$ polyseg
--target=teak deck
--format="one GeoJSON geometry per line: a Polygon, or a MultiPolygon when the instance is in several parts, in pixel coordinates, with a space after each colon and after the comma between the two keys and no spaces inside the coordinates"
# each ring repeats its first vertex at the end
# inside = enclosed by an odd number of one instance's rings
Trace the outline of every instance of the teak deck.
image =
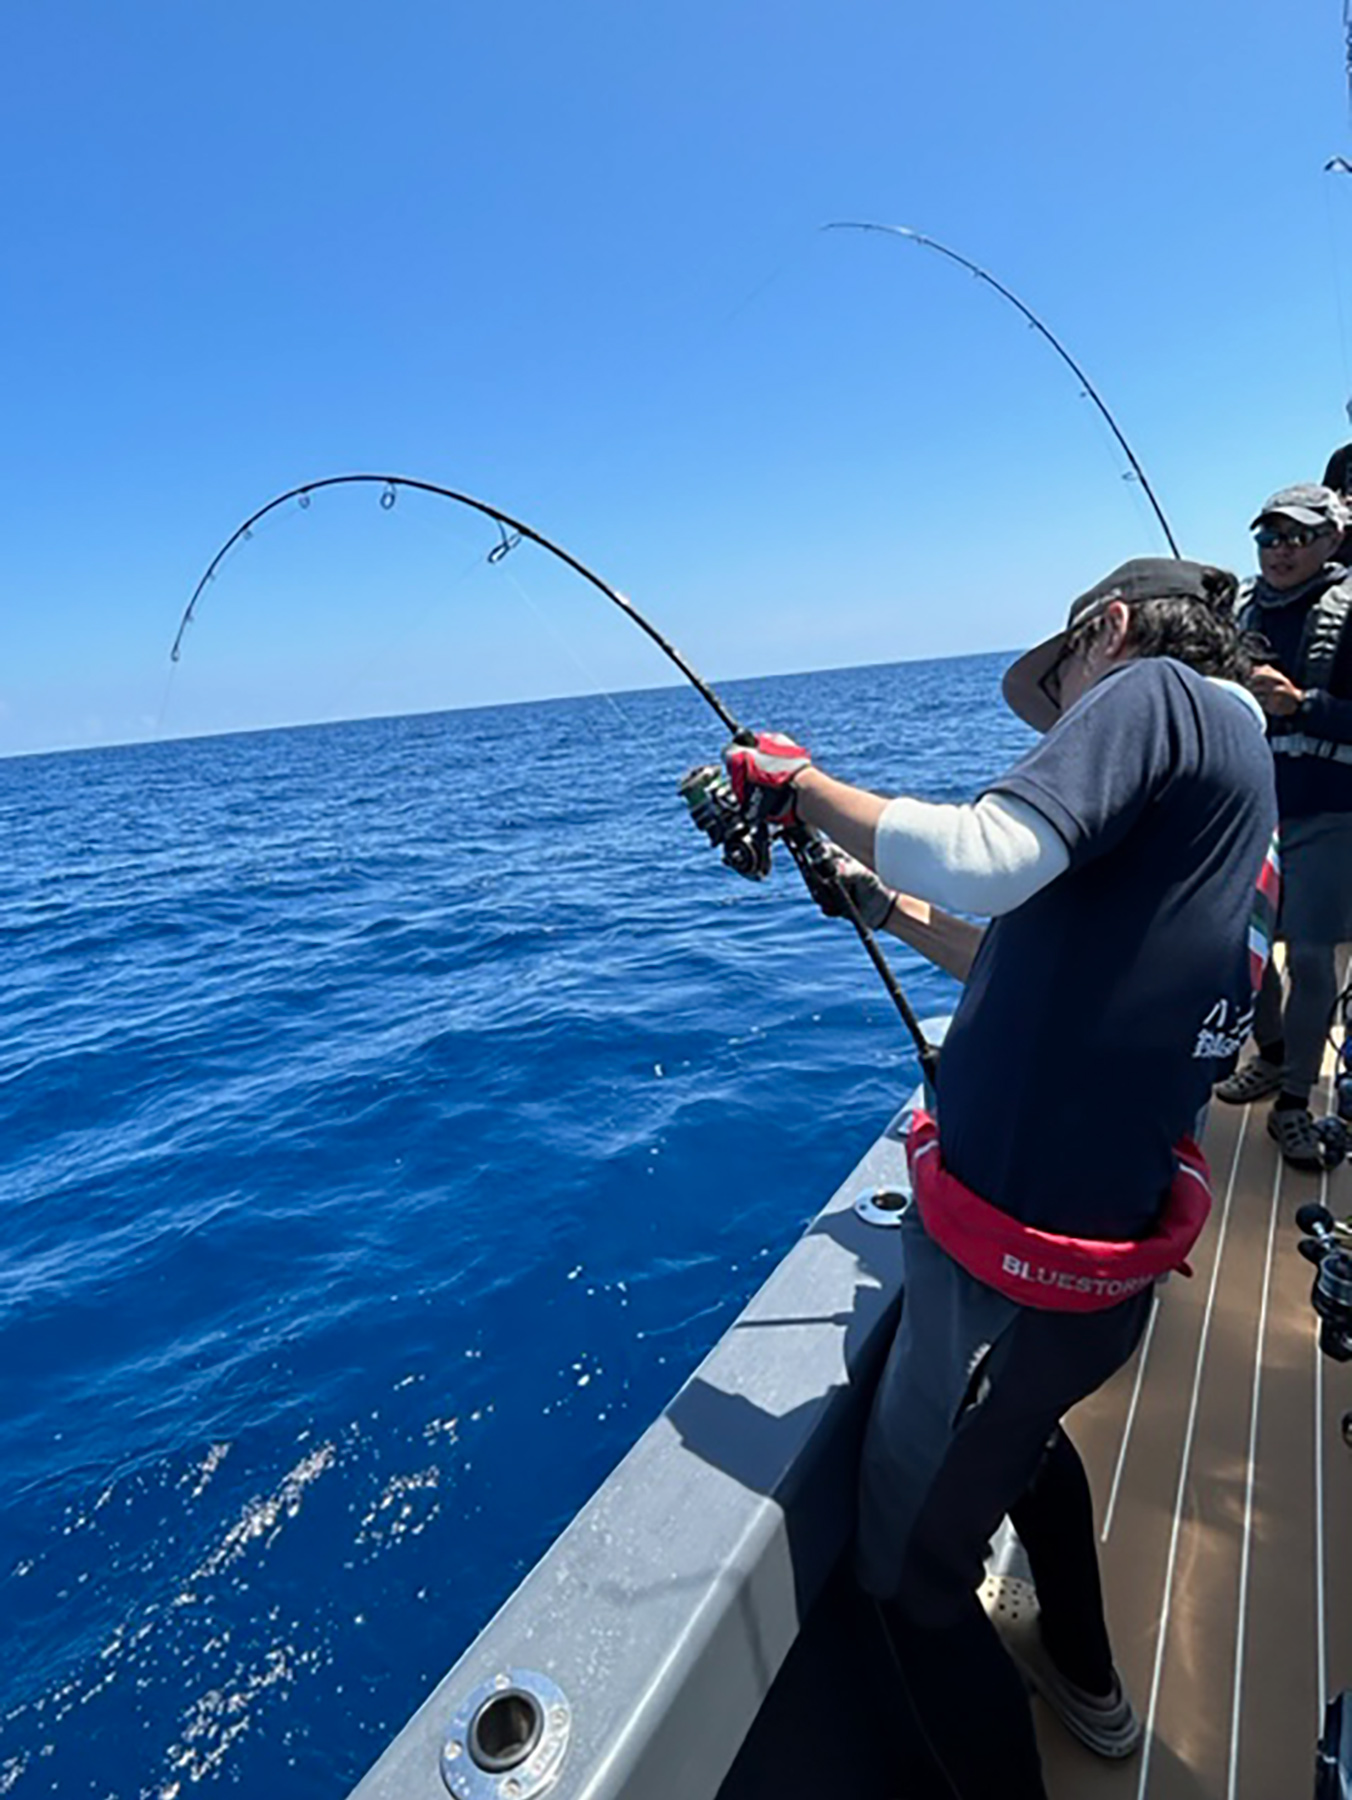
{"type": "MultiPolygon", "coordinates": [[[[1352,1207],[1352,1162],[1323,1177],[1285,1168],[1265,1130],[1267,1103],[1245,1109],[1213,1104],[1206,1135],[1216,1203],[1189,1280],[1173,1277],[1161,1289],[1150,1327],[1135,1360],[1067,1421],[1094,1486],[1108,1612],[1118,1664],[1149,1730],[1143,1751],[1122,1765],[1108,1764],[1080,1749],[1037,1702],[1038,1723],[1050,1791],[1060,1800],[1304,1800],[1312,1791],[1314,1750],[1326,1696],[1352,1684],[1352,1452],[1341,1439],[1341,1416],[1352,1407],[1352,1368],[1321,1357],[1309,1296],[1314,1270],[1297,1252],[1296,1207],[1319,1198],[1341,1217],[1352,1207]]],[[[1315,1109],[1329,1101],[1328,1070],[1315,1109]]]]}

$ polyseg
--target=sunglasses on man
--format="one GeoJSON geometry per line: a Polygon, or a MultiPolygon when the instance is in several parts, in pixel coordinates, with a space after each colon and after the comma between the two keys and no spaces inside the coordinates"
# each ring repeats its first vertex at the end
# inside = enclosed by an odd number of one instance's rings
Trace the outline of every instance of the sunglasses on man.
{"type": "Polygon", "coordinates": [[[1263,526],[1255,531],[1255,541],[1259,549],[1269,549],[1285,545],[1300,548],[1308,547],[1322,537],[1333,534],[1336,528],[1331,525],[1316,527],[1304,525],[1292,525],[1285,527],[1263,526]]]}

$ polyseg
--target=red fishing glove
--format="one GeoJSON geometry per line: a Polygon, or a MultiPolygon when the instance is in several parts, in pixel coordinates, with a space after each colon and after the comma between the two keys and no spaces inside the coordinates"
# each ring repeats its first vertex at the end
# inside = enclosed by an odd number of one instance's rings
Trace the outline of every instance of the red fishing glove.
{"type": "Polygon", "coordinates": [[[735,741],[724,749],[724,760],[735,796],[753,823],[789,824],[795,817],[794,779],[812,764],[811,754],[783,733],[756,733],[752,744],[745,744],[735,741]]]}

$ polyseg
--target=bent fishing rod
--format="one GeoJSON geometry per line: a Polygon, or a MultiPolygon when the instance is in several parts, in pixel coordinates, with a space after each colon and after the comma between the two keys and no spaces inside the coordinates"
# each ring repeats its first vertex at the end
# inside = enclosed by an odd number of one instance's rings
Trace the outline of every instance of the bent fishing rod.
{"type": "Polygon", "coordinates": [[[937,240],[906,226],[863,221],[833,221],[820,228],[825,231],[850,230],[893,235],[935,252],[961,267],[989,286],[1018,311],[1033,329],[1040,333],[1080,383],[1084,396],[1091,400],[1107,424],[1151,506],[1173,556],[1179,559],[1181,552],[1167,519],[1141,464],[1109,408],[1083,369],[1046,324],[1016,295],[985,269],[937,240]]]}
{"type": "MultiPolygon", "coordinates": [[[[709,766],[691,771],[681,784],[681,793],[695,822],[721,851],[726,864],[752,880],[769,875],[770,831],[782,838],[815,901],[828,895],[833,911],[849,919],[912,1038],[926,1077],[932,1080],[937,1057],[891,969],[836,872],[822,838],[801,823],[751,826],[743,814],[721,769],[709,766]]],[[[182,616],[170,652],[171,663],[179,662],[185,633],[195,618],[198,602],[227,556],[264,518],[292,502],[307,510],[314,494],[329,489],[354,486],[379,486],[381,508],[392,509],[402,488],[462,505],[497,524],[502,538],[487,554],[487,561],[496,565],[522,541],[531,542],[564,564],[615,605],[652,640],[710,706],[735,741],[751,744],[755,734],[742,726],[713,689],[629,599],[562,546],[528,524],[478,498],[440,484],[405,476],[362,472],[325,477],[285,490],[252,513],[219,547],[195,587],[182,616]]]]}

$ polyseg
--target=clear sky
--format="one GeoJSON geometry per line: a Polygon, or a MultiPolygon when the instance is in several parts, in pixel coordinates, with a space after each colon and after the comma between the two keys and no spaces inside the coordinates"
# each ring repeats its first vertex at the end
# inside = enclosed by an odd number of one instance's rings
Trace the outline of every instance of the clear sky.
{"type": "Polygon", "coordinates": [[[940,259],[895,239],[817,231],[839,217],[911,223],[987,266],[1061,334],[1120,418],[1189,553],[1250,566],[1247,520],[1268,491],[1313,476],[1344,433],[1352,320],[1352,179],[1321,172],[1331,153],[1352,153],[1339,0],[911,3],[907,0],[506,0],[357,6],[353,0],[46,0],[6,8],[0,30],[0,493],[0,753],[659,684],[673,671],[620,614],[526,547],[489,569],[492,532],[456,508],[407,498],[386,514],[370,492],[324,497],[243,545],[208,592],[172,680],[167,653],[192,584],[230,529],[277,490],[346,469],[394,470],[469,490],[553,535],[631,596],[710,678],[1016,647],[1043,635],[1075,593],[1124,557],[1162,544],[1102,425],[1050,351],[992,292],[940,259]]]}

